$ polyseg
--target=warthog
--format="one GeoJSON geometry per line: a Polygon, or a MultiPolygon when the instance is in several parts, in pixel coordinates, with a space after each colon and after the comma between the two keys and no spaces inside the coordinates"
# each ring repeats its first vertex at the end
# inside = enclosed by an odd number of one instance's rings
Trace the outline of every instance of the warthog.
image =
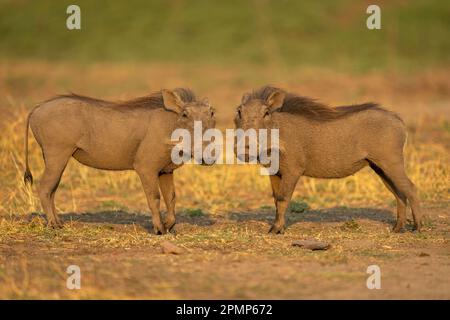
{"type": "MultiPolygon", "coordinates": [[[[73,157],[81,163],[94,168],[109,170],[135,170],[142,183],[152,215],[153,228],[156,234],[162,234],[172,229],[175,224],[175,194],[173,178],[173,172],[178,166],[171,161],[171,152],[173,145],[171,134],[177,128],[186,129],[193,135],[194,121],[201,121],[204,130],[215,127],[215,116],[212,108],[207,100],[197,101],[192,91],[180,88],[173,90],[163,90],[150,95],[123,102],[111,102],[73,94],[58,96],[36,106],[28,115],[26,127],[25,146],[26,169],[24,176],[25,183],[33,181],[28,162],[28,127],[31,127],[35,137],[42,150],[45,163],[45,170],[39,186],[39,196],[50,226],[56,227],[62,225],[55,209],[54,198],[60,179],[69,159],[73,157]],[[161,220],[159,187],[164,198],[168,212],[163,224],[161,220]]],[[[195,159],[201,162],[205,159],[195,159]]]]}
{"type": "MultiPolygon", "coordinates": [[[[248,129],[279,129],[279,140],[280,160],[278,173],[270,176],[273,195],[276,207],[276,218],[269,232],[274,233],[283,233],[285,226],[285,213],[298,180],[301,175],[317,178],[342,178],[353,174],[368,165],[372,168],[395,197],[397,202],[397,221],[393,231],[398,232],[404,229],[406,221],[406,207],[408,199],[411,206],[414,220],[414,229],[419,230],[421,226],[421,209],[414,185],[405,174],[403,150],[407,135],[405,125],[399,116],[372,103],[332,108],[308,98],[293,94],[277,88],[266,86],[244,95],[235,115],[235,124],[237,128],[248,129]]],[[[238,156],[248,158],[248,147],[244,153],[238,156]]]]}

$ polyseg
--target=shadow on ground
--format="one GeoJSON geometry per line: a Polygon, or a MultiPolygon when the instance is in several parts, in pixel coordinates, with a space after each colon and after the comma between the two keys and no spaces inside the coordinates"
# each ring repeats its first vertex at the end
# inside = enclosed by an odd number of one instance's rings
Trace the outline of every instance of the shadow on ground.
{"type": "MultiPolygon", "coordinates": [[[[343,222],[351,220],[365,219],[390,224],[394,223],[395,219],[391,211],[383,209],[369,208],[359,208],[335,207],[335,208],[316,210],[307,210],[301,213],[297,213],[291,212],[286,215],[287,227],[298,222],[343,222]]],[[[275,213],[274,210],[268,210],[264,209],[259,211],[236,213],[230,213],[228,216],[229,219],[237,221],[265,221],[272,222],[275,217],[275,213]]]]}
{"type": "MultiPolygon", "coordinates": [[[[286,215],[287,221],[287,226],[303,222],[343,222],[351,220],[365,219],[390,224],[394,223],[395,219],[391,211],[382,209],[368,208],[357,208],[338,207],[334,208],[317,210],[307,210],[301,213],[297,213],[291,212],[286,215]]],[[[150,214],[136,213],[121,211],[110,211],[78,213],[65,213],[59,214],[60,218],[65,222],[74,221],[88,223],[98,223],[130,225],[135,224],[140,226],[152,233],[153,228],[150,214]]],[[[225,216],[228,219],[234,221],[262,221],[271,223],[275,217],[274,210],[262,209],[249,212],[233,212],[225,216]]],[[[213,216],[206,214],[199,216],[192,216],[186,213],[181,212],[177,214],[177,223],[185,223],[198,226],[207,226],[215,224],[218,219],[224,218],[224,216],[211,217],[213,216]]],[[[45,215],[38,213],[32,213],[29,218],[38,217],[45,218],[45,215]]]]}
{"type": "MultiPolygon", "coordinates": [[[[150,214],[136,213],[121,211],[113,211],[108,211],[79,213],[60,213],[59,216],[63,222],[69,222],[71,221],[89,223],[101,223],[125,225],[131,225],[133,224],[138,225],[150,232],[153,232],[153,227],[150,214]]],[[[185,213],[177,213],[177,223],[186,223],[199,226],[206,226],[214,224],[217,221],[209,215],[204,214],[201,216],[192,217],[185,213]]],[[[30,218],[37,217],[45,218],[45,215],[41,213],[32,213],[30,218]]]]}

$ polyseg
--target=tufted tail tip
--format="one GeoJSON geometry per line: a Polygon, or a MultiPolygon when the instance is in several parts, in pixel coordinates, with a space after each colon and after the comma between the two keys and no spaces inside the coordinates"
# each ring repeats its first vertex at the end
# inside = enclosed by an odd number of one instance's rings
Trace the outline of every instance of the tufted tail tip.
{"type": "Polygon", "coordinates": [[[32,185],[33,183],[33,177],[29,169],[26,169],[25,173],[24,174],[24,180],[25,184],[29,184],[32,185]]]}

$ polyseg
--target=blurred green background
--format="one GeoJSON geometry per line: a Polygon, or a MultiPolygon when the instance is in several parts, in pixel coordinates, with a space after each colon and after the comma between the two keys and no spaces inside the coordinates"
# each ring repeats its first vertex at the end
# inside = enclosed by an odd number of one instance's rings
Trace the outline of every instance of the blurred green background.
{"type": "Polygon", "coordinates": [[[270,64],[286,66],[316,66],[357,71],[375,69],[412,69],[448,65],[450,48],[450,1],[439,0],[385,1],[359,1],[337,0],[330,1],[268,0],[240,1],[236,0],[218,1],[196,0],[154,1],[134,0],[123,1],[51,0],[30,1],[20,0],[1,0],[0,5],[0,58],[30,58],[85,62],[108,61],[136,61],[226,64],[270,64]],[[382,30],[367,30],[366,25],[366,9],[369,4],[381,5],[382,30]],[[66,7],[71,4],[80,5],[82,30],[66,30],[66,7]]]}

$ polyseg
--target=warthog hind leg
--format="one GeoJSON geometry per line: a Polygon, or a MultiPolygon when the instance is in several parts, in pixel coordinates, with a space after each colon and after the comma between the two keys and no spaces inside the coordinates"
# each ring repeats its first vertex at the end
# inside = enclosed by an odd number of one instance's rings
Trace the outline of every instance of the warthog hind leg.
{"type": "Polygon", "coordinates": [[[414,222],[414,230],[420,231],[422,224],[422,217],[419,198],[416,193],[416,189],[414,185],[407,176],[404,169],[403,160],[400,161],[390,161],[392,162],[385,161],[376,164],[383,172],[392,185],[399,198],[398,205],[400,201],[400,207],[398,207],[399,217],[397,224],[394,228],[394,231],[401,230],[406,221],[406,208],[404,211],[402,206],[406,206],[406,200],[403,201],[405,196],[410,204],[414,222]]]}
{"type": "Polygon", "coordinates": [[[405,228],[406,220],[406,213],[407,199],[406,195],[396,188],[394,184],[389,177],[387,177],[385,173],[377,165],[370,161],[370,166],[377,174],[381,179],[384,184],[392,193],[395,196],[397,205],[397,221],[393,229],[394,232],[404,232],[405,228]]]}
{"type": "Polygon", "coordinates": [[[44,149],[45,168],[44,173],[41,179],[39,189],[39,195],[42,206],[48,220],[48,226],[56,228],[62,226],[62,223],[57,214],[54,201],[55,199],[55,194],[59,184],[61,177],[69,159],[73,153],[73,149],[67,150],[52,150],[44,149]]]}

